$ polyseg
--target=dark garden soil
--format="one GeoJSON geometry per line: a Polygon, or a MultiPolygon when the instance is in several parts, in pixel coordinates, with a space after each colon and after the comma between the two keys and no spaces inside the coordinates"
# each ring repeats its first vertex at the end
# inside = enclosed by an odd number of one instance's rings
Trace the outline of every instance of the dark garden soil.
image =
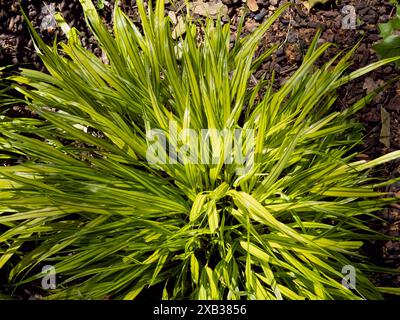
{"type": "MultiPolygon", "coordinates": [[[[261,52],[272,44],[283,44],[272,58],[265,63],[255,75],[255,81],[263,75],[269,75],[275,69],[277,85],[284,82],[298,67],[307,48],[318,29],[322,30],[321,42],[331,42],[337,44],[326,53],[319,63],[324,63],[336,53],[344,49],[350,49],[360,40],[360,44],[355,54],[351,71],[378,60],[372,48],[373,44],[379,40],[378,24],[386,22],[395,14],[395,7],[388,1],[368,0],[333,0],[326,4],[315,6],[309,13],[300,0],[274,24],[265,36],[260,47],[261,52]],[[342,10],[347,5],[353,6],[356,16],[355,29],[344,28],[343,21],[346,15],[342,10]]],[[[374,158],[392,151],[400,149],[400,81],[396,82],[382,93],[369,105],[356,115],[365,128],[366,137],[363,147],[363,155],[365,159],[374,158]],[[390,138],[386,140],[381,131],[390,131],[390,138]],[[382,120],[382,115],[390,117],[390,125],[382,120]]],[[[0,0],[0,66],[9,65],[21,66],[44,70],[42,63],[35,53],[33,43],[20,13],[18,1],[0,0]]],[[[46,41],[51,44],[56,36],[58,40],[66,40],[51,17],[51,13],[61,11],[66,21],[81,32],[81,39],[85,47],[93,51],[96,55],[101,56],[101,51],[97,46],[94,38],[86,26],[81,8],[78,0],[58,1],[41,1],[21,0],[22,6],[35,27],[46,41]]],[[[346,108],[378,86],[400,74],[392,65],[388,65],[339,89],[339,101],[334,108],[341,109],[346,108]]],[[[379,265],[395,268],[400,267],[400,243],[392,241],[376,242],[365,248],[366,253],[379,265]]],[[[250,32],[275,11],[279,5],[288,1],[269,0],[271,1],[257,0],[258,8],[247,12],[244,31],[250,32]]],[[[238,18],[244,11],[246,4],[239,0],[222,0],[228,15],[222,21],[232,21],[232,41],[234,40],[238,18]]],[[[400,236],[400,205],[394,205],[383,213],[387,222],[382,228],[388,235],[400,236]]],[[[166,12],[176,23],[176,17],[186,12],[183,0],[176,0],[166,5],[166,12]]],[[[383,177],[391,178],[400,176],[400,160],[382,167],[377,174],[383,177]]],[[[104,8],[98,10],[105,22],[111,27],[114,1],[103,1],[104,8]]],[[[373,278],[381,285],[400,286],[400,276],[384,276],[380,274],[373,278]]],[[[137,20],[137,9],[133,0],[120,1],[123,9],[132,19],[137,20]]],[[[8,116],[33,116],[29,111],[20,106],[16,106],[7,111],[8,116]]],[[[400,184],[386,188],[387,191],[400,193],[400,184]]],[[[211,5],[220,4],[220,0],[207,1],[198,1],[211,5]]],[[[194,15],[203,19],[201,15],[194,15]]]]}

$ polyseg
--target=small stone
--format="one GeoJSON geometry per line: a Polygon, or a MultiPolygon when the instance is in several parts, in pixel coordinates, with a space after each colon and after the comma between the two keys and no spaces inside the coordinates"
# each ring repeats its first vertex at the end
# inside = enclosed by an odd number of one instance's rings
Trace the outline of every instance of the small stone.
{"type": "Polygon", "coordinates": [[[392,67],[390,66],[388,66],[383,69],[383,73],[387,74],[391,74],[393,71],[392,67]]]}
{"type": "Polygon", "coordinates": [[[260,13],[259,13],[254,16],[254,20],[258,22],[262,21],[266,14],[266,12],[263,8],[260,13]]]}
{"type": "Polygon", "coordinates": [[[228,6],[234,5],[238,3],[240,0],[222,0],[222,3],[228,6]]]}
{"type": "Polygon", "coordinates": [[[277,57],[276,62],[277,63],[279,63],[285,60],[287,58],[284,56],[279,56],[281,57],[277,57]]]}
{"type": "Polygon", "coordinates": [[[30,17],[31,19],[35,17],[37,15],[37,11],[35,10],[31,10],[33,11],[30,11],[28,15],[29,15],[29,19],[30,17]]]}
{"type": "Polygon", "coordinates": [[[278,0],[271,0],[269,1],[270,5],[275,6],[279,5],[278,4],[278,0]]]}

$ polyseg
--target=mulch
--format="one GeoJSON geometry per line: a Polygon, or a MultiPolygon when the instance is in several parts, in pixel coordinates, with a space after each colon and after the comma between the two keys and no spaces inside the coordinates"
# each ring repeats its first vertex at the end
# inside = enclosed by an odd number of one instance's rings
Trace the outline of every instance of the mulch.
{"type": "MultiPolygon", "coordinates": [[[[349,49],[359,42],[350,70],[355,70],[379,59],[371,47],[379,40],[378,24],[386,22],[396,14],[394,6],[387,1],[375,0],[341,0],[317,5],[309,13],[300,1],[285,13],[271,28],[260,45],[261,52],[273,44],[283,44],[270,60],[263,64],[255,75],[256,78],[271,74],[272,70],[276,72],[277,85],[281,84],[300,66],[303,55],[318,29],[322,30],[320,43],[331,42],[336,44],[323,57],[319,63],[324,63],[339,51],[349,49]],[[344,7],[349,5],[354,7],[356,15],[355,29],[343,29],[344,7]]],[[[391,151],[400,150],[400,81],[377,96],[373,102],[356,115],[365,128],[366,137],[362,149],[365,158],[375,158],[391,151]],[[382,124],[381,114],[385,111],[390,115],[390,139],[385,144],[380,141],[382,124]]],[[[0,66],[9,65],[20,66],[43,70],[43,65],[34,50],[34,46],[19,9],[18,1],[5,1],[0,4],[0,66]]],[[[22,0],[21,4],[34,26],[47,43],[52,44],[55,38],[64,42],[65,37],[52,20],[50,13],[60,11],[67,22],[81,31],[80,37],[84,46],[100,57],[101,53],[93,36],[85,23],[81,7],[78,0],[59,1],[40,1],[22,0]]],[[[378,86],[400,74],[394,65],[387,65],[339,89],[339,101],[334,108],[342,109],[346,108],[378,86]]],[[[400,268],[400,243],[392,241],[379,241],[367,247],[368,253],[378,264],[392,268],[400,268]]],[[[243,32],[250,32],[275,11],[284,1],[272,0],[268,1],[258,0],[258,11],[247,13],[243,32]]],[[[384,212],[386,223],[381,229],[390,235],[400,236],[400,205],[391,207],[384,212]]],[[[223,19],[232,21],[232,40],[234,40],[239,15],[243,13],[246,5],[240,0],[222,0],[227,8],[227,16],[223,19]]],[[[382,177],[392,178],[400,176],[400,161],[395,161],[379,169],[377,173],[382,177]]],[[[114,1],[104,1],[104,8],[99,10],[100,15],[111,29],[114,1]]],[[[176,0],[166,5],[166,14],[179,15],[185,13],[184,0],[176,0]]],[[[381,285],[400,286],[400,276],[379,275],[374,279],[381,285]]],[[[120,1],[122,9],[132,18],[137,20],[137,8],[132,0],[120,1]]],[[[15,106],[6,112],[11,116],[32,116],[28,109],[20,106],[15,106]]],[[[400,184],[396,184],[385,189],[391,192],[400,192],[400,184]]]]}

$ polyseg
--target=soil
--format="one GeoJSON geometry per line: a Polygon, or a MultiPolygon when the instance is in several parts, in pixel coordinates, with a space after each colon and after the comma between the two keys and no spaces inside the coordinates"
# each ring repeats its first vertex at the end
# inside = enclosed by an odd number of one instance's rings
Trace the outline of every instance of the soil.
{"type": "MultiPolygon", "coordinates": [[[[305,51],[318,29],[322,30],[320,42],[331,42],[336,44],[323,57],[319,63],[324,63],[339,51],[349,49],[359,42],[350,70],[355,70],[379,59],[371,47],[379,40],[378,24],[386,22],[396,14],[394,5],[388,1],[374,0],[339,0],[317,5],[309,12],[301,1],[291,1],[297,4],[287,11],[271,28],[260,45],[260,53],[274,43],[282,45],[269,61],[265,63],[255,75],[256,79],[275,70],[278,85],[284,82],[300,65],[305,51]],[[343,22],[346,6],[352,6],[356,11],[355,29],[344,28],[343,22]]],[[[364,158],[375,158],[391,151],[400,150],[400,82],[397,81],[382,93],[370,104],[356,115],[364,126],[366,135],[363,147],[364,158]],[[382,114],[386,110],[390,118],[390,141],[381,142],[382,114]]],[[[44,70],[44,66],[36,54],[28,30],[20,12],[18,1],[3,0],[0,5],[0,66],[11,65],[18,67],[26,67],[44,70]]],[[[22,7],[34,26],[47,43],[52,44],[55,38],[65,42],[65,37],[51,19],[51,12],[60,11],[68,23],[79,30],[83,45],[100,57],[102,52],[98,47],[93,36],[86,26],[80,5],[78,0],[60,1],[41,1],[21,0],[22,7]]],[[[340,100],[334,107],[338,109],[346,108],[378,86],[400,74],[394,65],[387,65],[339,89],[340,100]]],[[[392,268],[400,268],[400,243],[392,241],[374,242],[368,249],[368,253],[378,264],[392,268]]],[[[244,32],[249,33],[276,10],[279,6],[287,1],[269,0],[271,1],[257,0],[258,8],[246,13],[244,32]]],[[[382,228],[390,236],[400,236],[400,205],[394,205],[383,213],[387,222],[382,228]]],[[[232,40],[234,40],[237,23],[246,6],[242,1],[222,0],[227,8],[227,16],[222,21],[232,21],[232,40]]],[[[379,176],[391,178],[400,176],[400,161],[395,161],[379,169],[379,176]]],[[[176,0],[166,5],[166,13],[176,17],[185,13],[184,0],[176,0]]],[[[103,1],[104,7],[98,11],[106,23],[111,29],[114,1],[103,1]]],[[[381,285],[400,286],[400,276],[379,275],[374,279],[381,285]]],[[[137,8],[133,0],[120,1],[121,8],[133,19],[137,21],[137,8]]],[[[5,112],[12,116],[33,116],[28,110],[20,106],[15,106],[5,112]]],[[[391,192],[400,192],[400,182],[385,189],[391,192]]],[[[212,0],[211,4],[221,1],[212,0]]]]}

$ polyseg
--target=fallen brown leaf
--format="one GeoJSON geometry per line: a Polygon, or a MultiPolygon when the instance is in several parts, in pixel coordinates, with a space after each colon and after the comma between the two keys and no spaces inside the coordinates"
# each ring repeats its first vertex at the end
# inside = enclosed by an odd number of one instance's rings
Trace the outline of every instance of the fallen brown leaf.
{"type": "Polygon", "coordinates": [[[175,39],[179,37],[183,34],[184,34],[186,30],[185,29],[185,24],[183,18],[179,16],[177,19],[178,20],[177,24],[172,33],[172,38],[175,39]]]}
{"type": "Polygon", "coordinates": [[[374,79],[370,77],[366,77],[363,84],[363,89],[367,91],[367,93],[369,93],[373,91],[377,88],[378,88],[378,83],[373,80],[374,79]]]}
{"type": "Polygon", "coordinates": [[[203,16],[208,17],[216,18],[219,14],[223,15],[227,15],[228,9],[226,5],[219,1],[204,2],[201,0],[199,0],[192,3],[191,6],[194,14],[198,14],[203,16]]]}
{"type": "Polygon", "coordinates": [[[381,111],[381,121],[382,125],[380,135],[380,142],[384,144],[387,148],[390,148],[390,115],[382,106],[381,111]]]}
{"type": "Polygon", "coordinates": [[[177,22],[177,17],[175,12],[174,11],[170,11],[169,10],[168,15],[173,25],[176,25],[178,21],[177,22]]]}

